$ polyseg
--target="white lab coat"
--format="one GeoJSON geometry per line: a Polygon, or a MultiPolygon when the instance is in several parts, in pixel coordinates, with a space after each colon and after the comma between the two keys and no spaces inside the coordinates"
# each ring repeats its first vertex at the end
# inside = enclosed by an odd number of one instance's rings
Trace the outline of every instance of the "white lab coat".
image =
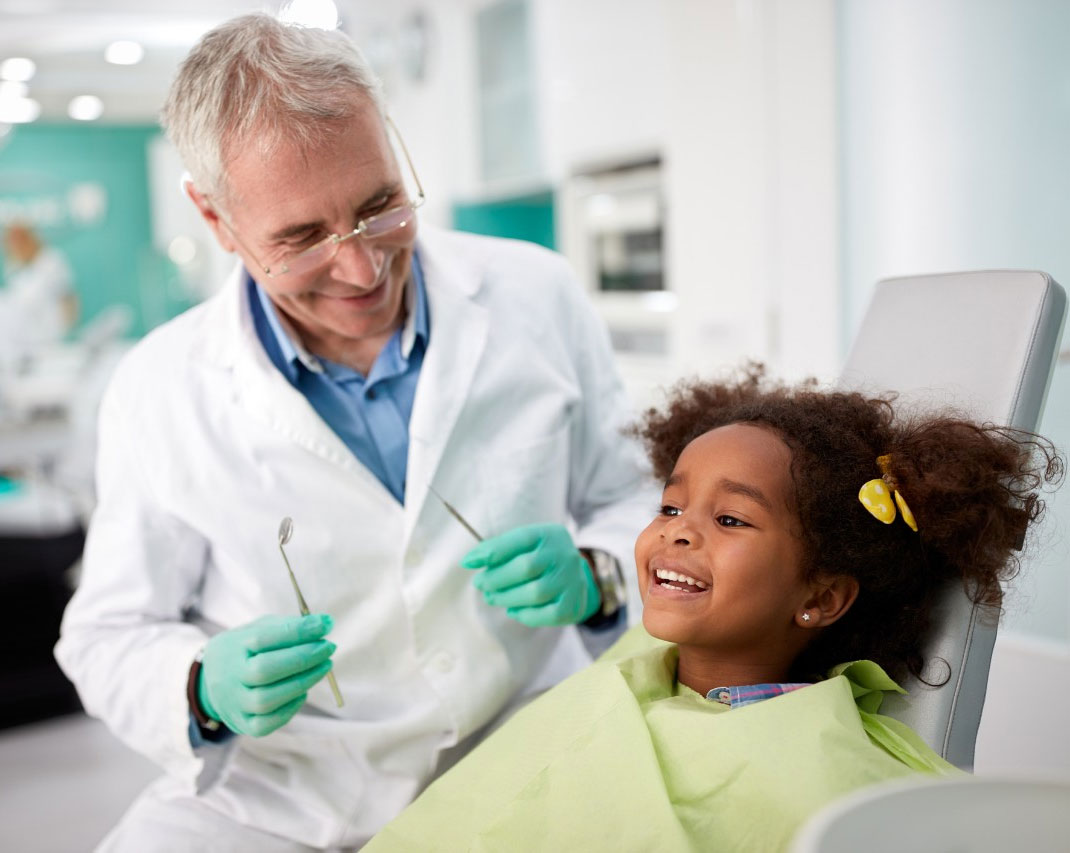
{"type": "Polygon", "coordinates": [[[29,263],[8,269],[6,284],[0,291],[0,367],[10,370],[23,358],[34,353],[43,347],[59,343],[68,331],[68,300],[73,294],[72,273],[64,257],[56,249],[42,248],[29,263]]]}
{"type": "Polygon", "coordinates": [[[102,403],[98,465],[99,504],[88,533],[81,583],[65,615],[56,657],[77,686],[88,712],[103,719],[120,738],[198,790],[203,802],[240,822],[317,846],[361,844],[411,800],[452,755],[446,751],[480,730],[522,692],[555,682],[588,661],[575,628],[530,630],[483,603],[458,561],[476,543],[427,491],[429,481],[486,536],[534,521],[574,523],[576,544],[612,552],[633,575],[632,546],[655,504],[635,446],[618,432],[630,418],[605,332],[562,258],[531,245],[423,228],[418,244],[429,298],[431,333],[411,416],[406,501],[400,506],[272,365],[258,341],[237,272],[219,295],[151,333],[123,360],[102,403]],[[192,749],[188,739],[187,674],[207,635],[273,613],[297,612],[275,535],[282,517],[292,516],[295,533],[286,550],[310,607],[333,616],[334,668],[346,705],[338,710],[325,683],[316,686],[299,716],[272,735],[192,749]]]}

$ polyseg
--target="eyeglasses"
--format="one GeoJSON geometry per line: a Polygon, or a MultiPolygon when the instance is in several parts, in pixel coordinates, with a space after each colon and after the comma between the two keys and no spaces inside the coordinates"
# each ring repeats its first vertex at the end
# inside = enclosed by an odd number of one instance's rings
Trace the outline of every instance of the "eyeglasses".
{"type": "Polygon", "coordinates": [[[305,249],[287,254],[271,267],[261,264],[228,222],[220,216],[221,220],[234,237],[246,250],[267,277],[273,279],[287,274],[296,276],[309,273],[328,264],[337,254],[342,243],[357,237],[374,239],[409,228],[415,220],[415,210],[425,202],[425,195],[407,148],[393,121],[387,115],[386,122],[396,138],[412,176],[416,190],[416,197],[373,216],[359,220],[355,228],[344,235],[330,234],[312,246],[305,249]]]}

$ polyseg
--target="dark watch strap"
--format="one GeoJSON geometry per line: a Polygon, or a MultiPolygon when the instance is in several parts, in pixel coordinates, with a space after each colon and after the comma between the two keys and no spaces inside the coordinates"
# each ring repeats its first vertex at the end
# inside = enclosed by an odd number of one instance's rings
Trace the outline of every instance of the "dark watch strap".
{"type": "Polygon", "coordinates": [[[198,697],[198,683],[202,667],[203,651],[198,652],[190,668],[187,686],[187,698],[190,711],[206,738],[211,740],[211,734],[227,729],[220,722],[208,716],[200,704],[198,697]]]}

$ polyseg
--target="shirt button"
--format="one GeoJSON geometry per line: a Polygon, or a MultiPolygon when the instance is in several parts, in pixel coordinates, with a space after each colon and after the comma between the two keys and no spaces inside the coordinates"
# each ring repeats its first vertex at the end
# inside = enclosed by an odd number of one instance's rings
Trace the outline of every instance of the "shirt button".
{"type": "Polygon", "coordinates": [[[430,661],[432,667],[437,671],[441,673],[447,673],[453,670],[456,664],[456,660],[454,655],[448,652],[439,652],[430,661]]]}
{"type": "Polygon", "coordinates": [[[366,393],[367,398],[370,400],[375,400],[377,395],[375,388],[369,388],[366,393]]]}

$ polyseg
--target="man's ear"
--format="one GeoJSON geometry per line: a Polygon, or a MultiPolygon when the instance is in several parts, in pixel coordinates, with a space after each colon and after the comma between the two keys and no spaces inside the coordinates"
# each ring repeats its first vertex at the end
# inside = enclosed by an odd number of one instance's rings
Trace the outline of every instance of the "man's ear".
{"type": "Polygon", "coordinates": [[[859,590],[857,579],[847,575],[818,577],[813,583],[810,596],[796,614],[795,622],[799,627],[808,628],[825,627],[837,621],[850,609],[857,597],[859,590]]]}
{"type": "Polygon", "coordinates": [[[183,182],[183,188],[198,210],[212,231],[222,248],[228,252],[236,252],[236,246],[229,230],[225,226],[216,209],[205,195],[198,191],[191,180],[187,177],[183,182]]]}

